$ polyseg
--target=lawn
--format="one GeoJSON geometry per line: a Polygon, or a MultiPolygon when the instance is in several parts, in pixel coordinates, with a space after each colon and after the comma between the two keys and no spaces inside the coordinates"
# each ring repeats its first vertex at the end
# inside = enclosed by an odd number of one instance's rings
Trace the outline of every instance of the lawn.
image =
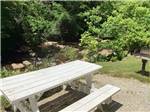
{"type": "MultiPolygon", "coordinates": [[[[141,75],[139,71],[141,70],[141,64],[142,66],[141,59],[139,58],[137,58],[133,56],[129,56],[127,57],[121,61],[113,62],[100,62],[98,63],[104,67],[99,71],[103,74],[105,74],[118,77],[133,78],[137,79],[143,82],[147,82],[150,83],[150,77],[145,76],[141,75]]],[[[146,71],[149,72],[150,75],[150,62],[148,62],[146,66],[146,71]]]]}

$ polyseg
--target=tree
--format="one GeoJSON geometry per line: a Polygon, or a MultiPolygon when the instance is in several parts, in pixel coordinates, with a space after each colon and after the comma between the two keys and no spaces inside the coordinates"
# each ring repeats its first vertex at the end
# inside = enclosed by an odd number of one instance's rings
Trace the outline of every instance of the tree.
{"type": "Polygon", "coordinates": [[[65,21],[70,21],[70,17],[68,13],[62,6],[63,5],[53,2],[45,2],[37,1],[33,1],[31,2],[27,2],[24,4],[24,8],[26,9],[24,12],[23,28],[25,32],[24,35],[26,41],[30,46],[34,46],[38,45],[42,42],[50,38],[55,36],[59,37],[62,35],[61,28],[62,30],[62,25],[64,22],[65,21]]]}
{"type": "Polygon", "coordinates": [[[150,8],[148,4],[150,2],[142,2],[132,1],[124,2],[126,1],[120,2],[111,2],[105,1],[107,2],[103,2],[90,10],[83,13],[83,16],[85,16],[85,20],[87,24],[88,28],[82,35],[81,41],[81,45],[85,46],[86,48],[90,48],[94,43],[97,48],[97,50],[104,48],[110,48],[114,50],[117,54],[118,58],[120,59],[124,56],[125,56],[123,52],[126,50],[132,53],[135,49],[139,49],[145,46],[145,47],[149,47],[150,45],[150,25],[149,27],[150,21],[150,8]],[[92,42],[92,43],[86,41],[88,40],[92,42]]]}
{"type": "MultiPolygon", "coordinates": [[[[1,4],[1,49],[2,59],[4,59],[5,58],[6,60],[11,53],[11,56],[13,51],[14,53],[14,50],[24,43],[22,36],[23,30],[21,26],[21,14],[22,10],[17,6],[19,6],[19,2],[6,1],[2,1],[1,4]],[[16,8],[17,7],[19,8],[16,8]]],[[[5,60],[1,60],[3,61],[5,60]]]]}

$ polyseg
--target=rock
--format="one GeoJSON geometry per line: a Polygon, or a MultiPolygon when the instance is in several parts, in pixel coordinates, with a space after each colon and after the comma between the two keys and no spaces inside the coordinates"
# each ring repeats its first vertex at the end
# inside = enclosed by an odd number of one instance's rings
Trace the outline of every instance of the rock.
{"type": "Polygon", "coordinates": [[[38,57],[37,60],[39,61],[43,60],[42,59],[38,57]]]}
{"type": "Polygon", "coordinates": [[[36,53],[32,52],[28,54],[31,55],[29,56],[35,57],[36,53]]]}
{"type": "Polygon", "coordinates": [[[38,66],[40,66],[42,63],[42,61],[37,61],[36,64],[38,66]]]}
{"type": "Polygon", "coordinates": [[[13,70],[20,69],[24,68],[26,66],[21,63],[14,63],[12,64],[11,65],[11,66],[13,70]]]}
{"type": "Polygon", "coordinates": [[[27,66],[31,65],[31,62],[30,62],[26,60],[22,62],[25,66],[27,66]]]}
{"type": "Polygon", "coordinates": [[[99,54],[107,57],[108,56],[113,54],[113,50],[111,49],[102,49],[99,53],[99,54]]]}
{"type": "Polygon", "coordinates": [[[42,45],[43,49],[44,48],[51,46],[55,46],[59,43],[52,41],[47,41],[49,42],[44,42],[42,45]]]}
{"type": "Polygon", "coordinates": [[[61,49],[65,48],[65,45],[57,45],[57,47],[61,49]]]}

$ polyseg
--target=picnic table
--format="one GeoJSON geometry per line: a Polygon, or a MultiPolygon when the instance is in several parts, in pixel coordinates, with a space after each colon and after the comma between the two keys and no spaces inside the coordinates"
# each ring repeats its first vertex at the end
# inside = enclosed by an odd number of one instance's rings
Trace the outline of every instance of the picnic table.
{"type": "Polygon", "coordinates": [[[103,68],[99,65],[98,65],[91,63],[78,60],[77,60],[75,61],[74,61],[66,63],[51,67],[39,70],[26,73],[19,75],[3,78],[0,80],[2,84],[2,85],[0,88],[0,89],[3,94],[14,107],[14,109],[15,111],[17,107],[21,112],[27,112],[30,110],[33,112],[40,112],[38,107],[37,100],[37,96],[39,96],[39,97],[45,92],[61,85],[68,84],[72,81],[78,79],[82,77],[85,77],[87,84],[87,89],[91,90],[93,86],[92,85],[92,74],[93,74],[99,70],[101,68],[103,68]],[[26,104],[28,98],[29,103],[28,107],[26,104]]]}

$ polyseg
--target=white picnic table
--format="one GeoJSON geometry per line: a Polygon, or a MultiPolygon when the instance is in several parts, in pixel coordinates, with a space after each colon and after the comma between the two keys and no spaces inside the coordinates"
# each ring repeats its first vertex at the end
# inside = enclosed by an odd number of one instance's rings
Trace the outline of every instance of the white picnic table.
{"type": "Polygon", "coordinates": [[[87,87],[90,89],[92,89],[92,74],[96,72],[101,68],[103,68],[99,65],[98,65],[91,63],[78,60],[75,61],[74,61],[66,63],[51,67],[39,70],[26,73],[19,75],[3,78],[0,80],[2,84],[2,85],[0,88],[0,89],[3,94],[15,108],[17,108],[22,112],[27,112],[27,106],[26,107],[25,103],[28,98],[29,102],[29,106],[30,108],[28,111],[30,110],[33,112],[40,112],[38,107],[36,95],[39,96],[45,92],[45,91],[50,90],[61,85],[63,85],[69,83],[74,80],[78,79],[84,76],[87,82],[87,87]]]}

